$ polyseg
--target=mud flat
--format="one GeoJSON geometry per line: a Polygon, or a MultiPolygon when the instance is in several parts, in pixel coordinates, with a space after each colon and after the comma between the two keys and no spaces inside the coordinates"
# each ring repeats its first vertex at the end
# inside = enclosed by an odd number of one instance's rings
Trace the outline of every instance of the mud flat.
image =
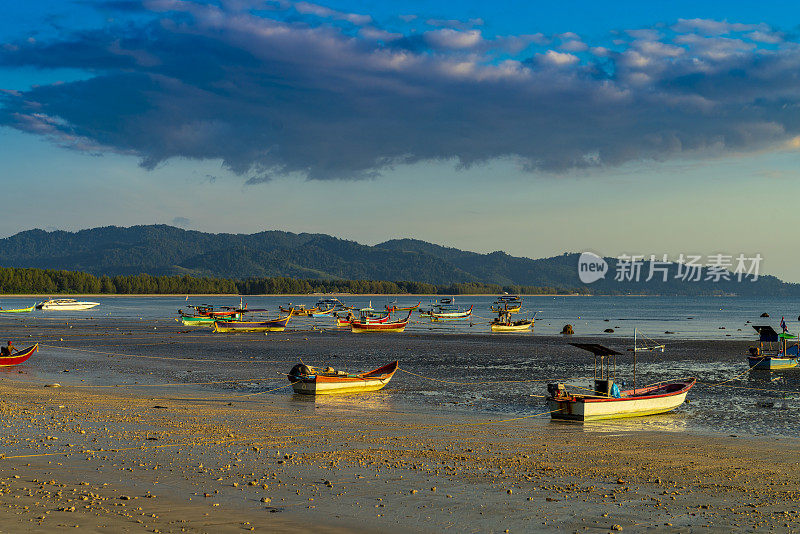
{"type": "Polygon", "coordinates": [[[220,395],[156,395],[153,390],[98,392],[69,387],[47,388],[7,378],[0,385],[3,457],[0,461],[0,532],[79,529],[101,532],[235,532],[252,529],[272,532],[439,531],[521,532],[563,530],[578,531],[671,531],[792,530],[800,528],[797,478],[800,444],[796,441],[646,432],[608,432],[608,427],[551,423],[545,433],[522,420],[501,422],[489,417],[440,417],[376,411],[360,412],[334,403],[298,402],[293,406],[220,395]]]}
{"type": "MultiPolygon", "coordinates": [[[[798,473],[800,465],[800,439],[727,432],[695,433],[686,421],[701,415],[695,401],[671,416],[605,423],[581,424],[551,422],[537,399],[510,413],[482,411],[480,402],[456,406],[414,403],[404,398],[433,393],[438,386],[411,387],[411,377],[398,377],[383,391],[359,396],[304,398],[278,388],[288,383],[276,373],[301,356],[315,360],[358,361],[360,367],[398,353],[419,371],[437,365],[445,375],[472,362],[476,370],[461,379],[480,380],[485,368],[506,377],[507,354],[523,353],[521,366],[536,365],[535,358],[562,357],[564,341],[544,338],[363,337],[321,332],[297,332],[271,336],[215,336],[203,330],[189,331],[165,321],[13,321],[2,326],[19,347],[28,339],[41,341],[43,349],[24,365],[0,373],[0,531],[171,532],[534,532],[667,532],[800,531],[798,473]]],[[[741,343],[715,347],[718,353],[702,352],[703,345],[685,342],[668,363],[671,372],[694,366],[740,365],[741,343]]],[[[520,392],[542,392],[543,384],[529,384],[520,392]]],[[[720,399],[714,409],[734,410],[720,399]]],[[[762,417],[775,417],[778,412],[766,410],[762,417]]],[[[454,396],[464,386],[450,385],[454,396]]]]}

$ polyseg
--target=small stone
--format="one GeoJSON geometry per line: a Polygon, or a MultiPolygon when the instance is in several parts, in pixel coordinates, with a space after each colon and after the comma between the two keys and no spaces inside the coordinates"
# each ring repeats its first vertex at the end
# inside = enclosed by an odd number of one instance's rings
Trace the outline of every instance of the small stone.
{"type": "Polygon", "coordinates": [[[266,497],[262,497],[260,501],[260,502],[265,503],[269,503],[271,502],[271,498],[266,497]]]}

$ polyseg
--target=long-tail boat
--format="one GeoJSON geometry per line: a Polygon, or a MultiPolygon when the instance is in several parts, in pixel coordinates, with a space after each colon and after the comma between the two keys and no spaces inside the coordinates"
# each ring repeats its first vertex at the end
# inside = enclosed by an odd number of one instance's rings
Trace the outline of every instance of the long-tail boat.
{"type": "Polygon", "coordinates": [[[187,314],[181,309],[178,310],[180,317],[175,319],[186,326],[213,326],[214,322],[218,322],[236,320],[240,320],[243,313],[248,313],[263,312],[268,310],[262,309],[252,309],[245,307],[241,308],[227,307],[223,307],[219,310],[215,310],[211,305],[203,305],[201,306],[188,306],[196,310],[196,314],[187,314]]]}
{"type": "Polygon", "coordinates": [[[294,366],[289,373],[287,377],[296,393],[314,395],[327,394],[367,392],[380,390],[390,381],[398,368],[398,360],[366,373],[352,374],[335,370],[329,367],[324,370],[318,369],[301,363],[294,366]]]}
{"type": "Polygon", "coordinates": [[[491,309],[492,311],[497,312],[517,313],[521,311],[522,303],[520,297],[515,295],[502,295],[492,304],[491,309]]]}
{"type": "Polygon", "coordinates": [[[368,318],[364,319],[360,318],[352,322],[351,323],[351,331],[355,333],[374,332],[403,332],[409,321],[411,316],[412,311],[409,311],[407,317],[400,321],[391,322],[387,321],[381,322],[371,320],[368,318]]]}
{"type": "Polygon", "coordinates": [[[430,316],[432,321],[447,321],[462,320],[471,317],[474,305],[467,310],[463,311],[441,311],[443,312],[431,311],[430,316]]]}
{"type": "Polygon", "coordinates": [[[270,332],[283,332],[291,316],[291,314],[281,318],[265,321],[218,321],[214,323],[214,332],[219,333],[270,332]]]}
{"type": "Polygon", "coordinates": [[[279,306],[280,311],[284,313],[288,313],[294,316],[309,316],[318,311],[318,307],[307,308],[303,305],[293,306],[290,304],[288,308],[281,306],[279,306]]]}
{"type": "Polygon", "coordinates": [[[4,309],[0,308],[0,313],[26,313],[33,312],[35,308],[35,304],[27,308],[9,309],[4,309]]]}
{"type": "Polygon", "coordinates": [[[568,392],[564,384],[556,383],[548,384],[547,404],[553,419],[563,419],[585,421],[642,416],[669,412],[683,404],[689,391],[696,384],[696,378],[690,378],[668,382],[663,382],[636,388],[636,351],[645,351],[664,350],[664,344],[640,348],[636,347],[636,333],[634,339],[634,374],[633,389],[621,391],[615,383],[616,365],[616,357],[622,353],[597,344],[569,343],[574,346],[593,353],[595,357],[595,370],[594,391],[588,394],[568,392]],[[599,375],[597,362],[600,358],[599,375]],[[611,372],[612,357],[614,373],[611,372]]]}
{"type": "Polygon", "coordinates": [[[348,327],[355,321],[378,323],[387,323],[392,315],[388,312],[384,313],[376,313],[372,307],[367,307],[359,310],[359,318],[356,318],[352,312],[348,312],[347,316],[343,317],[335,315],[337,322],[337,327],[348,327]]]}
{"type": "Polygon", "coordinates": [[[390,313],[400,311],[412,311],[419,308],[423,302],[419,301],[417,305],[412,306],[408,307],[400,307],[395,304],[386,305],[386,311],[390,313]]]}
{"type": "Polygon", "coordinates": [[[18,351],[8,356],[0,356],[0,367],[17,365],[24,362],[29,359],[32,354],[38,351],[38,343],[34,344],[34,345],[18,351]]]}
{"type": "Polygon", "coordinates": [[[498,317],[490,324],[492,332],[513,332],[526,331],[534,326],[535,316],[530,319],[525,319],[516,321],[512,321],[511,316],[513,312],[504,310],[498,311],[498,317]]]}
{"type": "Polygon", "coordinates": [[[797,367],[800,360],[800,342],[797,335],[793,335],[786,332],[779,334],[770,326],[752,326],[759,334],[759,346],[749,348],[748,364],[752,370],[782,370],[797,367]],[[794,345],[788,345],[788,340],[795,340],[794,345]],[[773,348],[772,343],[778,343],[777,348],[773,348]],[[768,344],[765,349],[764,343],[768,344]]]}

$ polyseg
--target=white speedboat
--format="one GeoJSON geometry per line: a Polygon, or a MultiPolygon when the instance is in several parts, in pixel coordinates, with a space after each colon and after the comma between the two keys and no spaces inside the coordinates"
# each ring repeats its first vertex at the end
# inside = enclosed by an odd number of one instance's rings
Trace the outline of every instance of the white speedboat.
{"type": "Polygon", "coordinates": [[[100,304],[96,302],[82,301],[78,301],[74,299],[66,299],[49,299],[36,305],[36,308],[42,310],[50,310],[73,311],[87,310],[95,307],[100,304]]]}

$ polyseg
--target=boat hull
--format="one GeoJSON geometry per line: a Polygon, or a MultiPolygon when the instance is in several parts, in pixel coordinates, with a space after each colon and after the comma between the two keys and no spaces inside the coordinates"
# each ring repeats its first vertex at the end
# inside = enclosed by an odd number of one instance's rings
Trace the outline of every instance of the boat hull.
{"type": "Polygon", "coordinates": [[[781,370],[794,368],[798,366],[799,359],[795,358],[780,358],[772,357],[752,356],[748,358],[748,362],[751,369],[758,370],[781,370]]]}
{"type": "Polygon", "coordinates": [[[286,376],[291,382],[295,393],[307,395],[322,395],[373,392],[379,390],[388,384],[398,367],[398,361],[392,363],[367,373],[343,376],[327,376],[323,374],[307,377],[297,377],[290,375],[286,376]]]}
{"type": "Polygon", "coordinates": [[[219,333],[237,333],[260,332],[283,332],[291,316],[287,317],[275,320],[259,322],[251,321],[221,321],[214,322],[214,332],[219,333]]]}
{"type": "Polygon", "coordinates": [[[34,305],[27,308],[15,309],[0,309],[0,313],[26,313],[31,312],[35,309],[35,305],[34,305]]]}
{"type": "Polygon", "coordinates": [[[351,331],[355,333],[386,332],[403,332],[407,325],[407,321],[399,323],[370,323],[366,324],[360,323],[351,323],[351,331]]]}
{"type": "Polygon", "coordinates": [[[430,315],[432,321],[447,321],[462,320],[470,318],[472,315],[472,311],[473,307],[471,306],[468,310],[461,312],[446,312],[442,313],[436,312],[431,312],[430,315]]]}
{"type": "Polygon", "coordinates": [[[621,398],[586,396],[576,396],[570,399],[548,398],[547,401],[552,419],[587,421],[635,417],[665,413],[673,410],[683,404],[689,391],[695,383],[695,379],[691,379],[676,383],[637,389],[637,394],[633,396],[633,390],[625,391],[621,398]]]}
{"type": "Polygon", "coordinates": [[[492,332],[513,332],[526,331],[530,329],[533,323],[532,321],[528,321],[523,324],[492,324],[491,327],[492,332]]]}
{"type": "Polygon", "coordinates": [[[17,352],[9,356],[0,356],[0,367],[14,366],[22,363],[29,359],[32,354],[38,351],[38,342],[37,344],[17,352]]]}
{"type": "Polygon", "coordinates": [[[49,303],[45,302],[38,306],[39,309],[49,311],[81,311],[90,309],[100,305],[99,303],[93,302],[85,302],[63,303],[62,304],[56,303],[49,303]]]}

